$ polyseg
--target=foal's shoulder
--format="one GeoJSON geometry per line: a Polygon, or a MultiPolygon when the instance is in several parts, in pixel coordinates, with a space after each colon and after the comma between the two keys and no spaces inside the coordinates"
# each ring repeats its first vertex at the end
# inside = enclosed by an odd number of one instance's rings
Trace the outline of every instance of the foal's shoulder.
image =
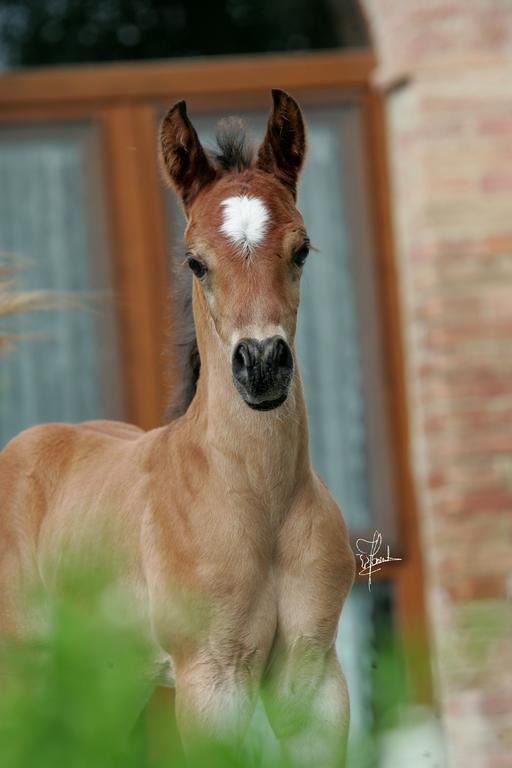
{"type": "Polygon", "coordinates": [[[19,478],[23,477],[32,478],[38,476],[45,477],[53,475],[56,469],[69,463],[74,453],[74,447],[76,443],[76,428],[73,424],[49,423],[33,426],[24,430],[11,439],[0,453],[0,482],[4,473],[19,478]]]}

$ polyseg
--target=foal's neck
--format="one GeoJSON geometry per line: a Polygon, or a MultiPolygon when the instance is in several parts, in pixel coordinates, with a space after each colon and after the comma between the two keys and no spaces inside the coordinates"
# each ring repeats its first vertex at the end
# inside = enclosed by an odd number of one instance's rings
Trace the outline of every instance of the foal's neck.
{"type": "Polygon", "coordinates": [[[187,414],[195,426],[197,439],[225,465],[232,465],[234,471],[244,473],[265,485],[276,483],[276,476],[292,487],[303,476],[309,465],[307,415],[300,376],[296,368],[290,392],[286,402],[275,410],[264,412],[253,410],[245,404],[233,385],[231,362],[211,322],[204,314],[198,319],[196,310],[196,325],[201,365],[201,371],[196,394],[187,414]]]}

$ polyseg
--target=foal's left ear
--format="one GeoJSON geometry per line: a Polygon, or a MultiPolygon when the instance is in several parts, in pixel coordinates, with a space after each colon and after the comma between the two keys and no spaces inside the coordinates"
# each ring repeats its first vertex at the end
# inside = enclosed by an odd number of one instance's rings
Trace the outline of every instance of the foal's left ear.
{"type": "Polygon", "coordinates": [[[160,130],[160,154],[163,168],[169,180],[182,200],[185,210],[190,206],[200,190],[215,178],[216,172],[209,160],[199,140],[197,133],[187,115],[185,101],[178,101],[169,111],[163,119],[160,130]]]}
{"type": "Polygon", "coordinates": [[[305,127],[300,107],[294,99],[282,90],[272,89],[273,110],[269,118],[266,134],[262,144],[258,152],[257,165],[260,169],[276,175],[283,184],[289,188],[295,199],[298,179],[304,160],[306,149],[305,127]]]}

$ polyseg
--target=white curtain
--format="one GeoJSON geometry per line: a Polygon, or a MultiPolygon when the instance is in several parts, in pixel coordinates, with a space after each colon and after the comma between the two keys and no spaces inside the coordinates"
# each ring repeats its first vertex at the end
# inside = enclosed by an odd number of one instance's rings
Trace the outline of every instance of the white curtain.
{"type": "Polygon", "coordinates": [[[106,249],[95,136],[92,126],[77,125],[36,129],[20,127],[0,130],[0,256],[21,269],[16,279],[19,289],[44,289],[62,293],[74,292],[77,309],[54,310],[14,316],[1,323],[10,333],[27,335],[13,349],[0,357],[0,446],[21,430],[36,423],[50,421],[78,421],[90,418],[117,417],[122,413],[118,383],[118,365],[111,310],[108,257],[106,249]]]}

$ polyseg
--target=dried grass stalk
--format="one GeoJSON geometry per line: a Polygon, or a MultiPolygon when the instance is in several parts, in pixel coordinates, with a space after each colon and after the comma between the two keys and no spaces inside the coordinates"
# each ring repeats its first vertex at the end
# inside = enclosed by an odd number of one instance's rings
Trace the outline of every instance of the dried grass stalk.
{"type": "MultiPolygon", "coordinates": [[[[12,259],[8,259],[0,254],[0,318],[22,313],[44,310],[70,308],[76,308],[80,306],[79,296],[75,295],[49,291],[37,290],[23,290],[17,289],[14,277],[19,268],[12,263],[12,259]]],[[[0,352],[19,338],[26,338],[28,334],[15,334],[0,327],[0,352]]]]}

